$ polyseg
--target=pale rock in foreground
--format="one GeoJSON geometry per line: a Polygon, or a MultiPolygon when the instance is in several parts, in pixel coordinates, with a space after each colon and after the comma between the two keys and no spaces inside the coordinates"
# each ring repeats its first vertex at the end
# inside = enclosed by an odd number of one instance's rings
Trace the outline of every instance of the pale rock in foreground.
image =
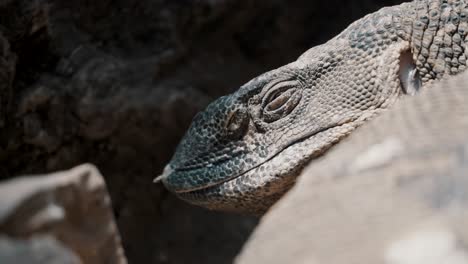
{"type": "Polygon", "coordinates": [[[238,264],[259,263],[300,263],[351,264],[374,263],[397,264],[468,264],[468,73],[456,77],[427,88],[420,95],[402,100],[395,107],[359,129],[349,137],[303,171],[294,188],[276,205],[265,216],[237,259],[238,264]]]}
{"type": "MultiPolygon", "coordinates": [[[[0,184],[0,233],[3,237],[0,250],[0,264],[9,259],[7,249],[9,244],[11,249],[20,252],[19,247],[30,248],[24,252],[34,252],[34,245],[42,246],[58,254],[67,254],[66,250],[68,249],[79,258],[78,262],[69,257],[70,263],[80,263],[92,264],[103,263],[122,264],[126,261],[120,241],[120,237],[112,215],[111,204],[103,178],[94,166],[86,164],[74,168],[70,170],[42,176],[29,176],[17,178],[0,184]],[[37,242],[42,239],[48,243],[45,244],[37,242]],[[37,238],[45,235],[50,238],[37,238]],[[54,238],[56,242],[49,241],[54,238]],[[25,241],[13,241],[17,239],[25,241]],[[63,246],[63,250],[57,249],[63,246]]],[[[38,258],[32,258],[30,263],[50,263],[41,261],[35,262],[38,258]]]]}
{"type": "Polygon", "coordinates": [[[70,250],[65,247],[55,239],[49,236],[45,237],[43,235],[25,240],[13,239],[5,237],[0,237],[0,263],[5,264],[80,264],[82,263],[79,258],[70,250]]]}

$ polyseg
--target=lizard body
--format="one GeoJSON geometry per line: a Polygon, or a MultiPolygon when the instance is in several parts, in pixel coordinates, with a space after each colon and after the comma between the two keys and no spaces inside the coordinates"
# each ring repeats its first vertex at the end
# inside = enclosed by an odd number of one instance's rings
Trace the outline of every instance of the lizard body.
{"type": "Polygon", "coordinates": [[[304,166],[327,151],[331,147],[368,120],[392,106],[401,96],[416,94],[422,87],[445,76],[457,74],[465,69],[467,56],[465,39],[468,32],[468,4],[463,0],[418,0],[396,6],[384,8],[353,23],[339,35],[322,45],[311,48],[292,63],[263,74],[240,87],[235,93],[219,98],[195,117],[191,126],[179,145],[172,159],[159,179],[171,191],[188,202],[213,209],[258,213],[263,213],[291,187],[304,166]]]}

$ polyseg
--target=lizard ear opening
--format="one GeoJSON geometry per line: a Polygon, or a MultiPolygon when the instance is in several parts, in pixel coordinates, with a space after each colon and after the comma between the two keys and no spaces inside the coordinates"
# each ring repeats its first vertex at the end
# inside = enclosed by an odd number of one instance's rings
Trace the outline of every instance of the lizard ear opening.
{"type": "Polygon", "coordinates": [[[419,73],[413,60],[413,55],[408,49],[400,54],[399,69],[399,77],[402,89],[404,93],[410,95],[414,95],[419,92],[422,85],[422,82],[419,73]]]}

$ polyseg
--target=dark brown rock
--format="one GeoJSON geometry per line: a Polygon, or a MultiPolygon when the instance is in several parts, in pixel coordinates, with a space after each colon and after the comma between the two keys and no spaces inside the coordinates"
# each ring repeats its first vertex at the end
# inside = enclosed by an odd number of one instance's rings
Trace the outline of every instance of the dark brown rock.
{"type": "Polygon", "coordinates": [[[14,77],[16,62],[16,56],[12,53],[10,49],[10,45],[7,39],[6,40],[0,31],[0,128],[4,127],[7,116],[7,111],[10,103],[12,92],[11,90],[14,77]]]}

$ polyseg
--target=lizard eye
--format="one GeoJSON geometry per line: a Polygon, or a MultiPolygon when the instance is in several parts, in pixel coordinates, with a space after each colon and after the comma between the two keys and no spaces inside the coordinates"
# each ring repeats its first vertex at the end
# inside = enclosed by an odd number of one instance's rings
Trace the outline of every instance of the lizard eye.
{"type": "Polygon", "coordinates": [[[298,90],[298,81],[285,81],[273,86],[270,90],[265,96],[262,102],[263,116],[266,122],[273,122],[289,114],[298,104],[301,98],[300,88],[298,90]]]}
{"type": "Polygon", "coordinates": [[[249,122],[249,117],[246,110],[244,109],[239,109],[234,112],[233,112],[228,121],[226,127],[228,134],[228,136],[232,139],[238,139],[242,137],[245,133],[247,130],[249,122]]]}

